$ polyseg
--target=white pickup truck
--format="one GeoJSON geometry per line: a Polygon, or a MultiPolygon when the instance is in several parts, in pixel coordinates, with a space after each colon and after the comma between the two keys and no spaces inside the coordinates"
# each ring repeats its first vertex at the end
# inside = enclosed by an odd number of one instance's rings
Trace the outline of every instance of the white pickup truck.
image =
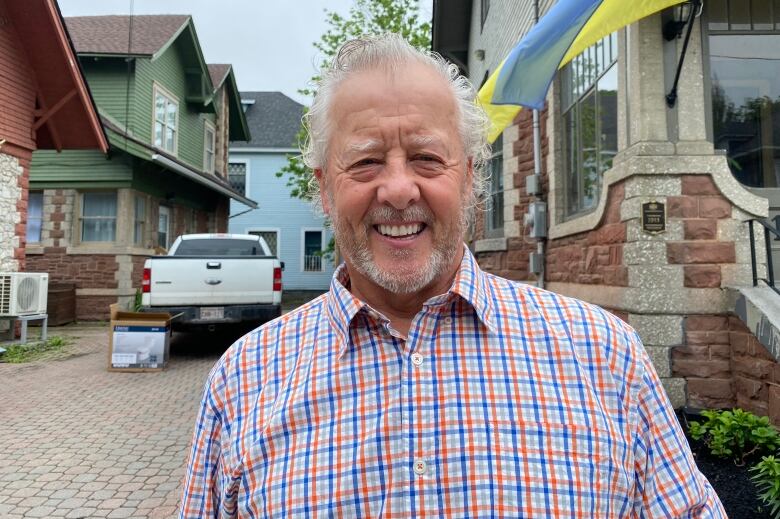
{"type": "Polygon", "coordinates": [[[172,322],[174,329],[205,328],[211,330],[222,324],[259,324],[281,316],[282,282],[283,264],[272,254],[264,240],[260,236],[235,234],[191,234],[178,237],[166,256],[150,257],[144,264],[142,286],[142,312],[168,312],[175,317],[172,322]]]}

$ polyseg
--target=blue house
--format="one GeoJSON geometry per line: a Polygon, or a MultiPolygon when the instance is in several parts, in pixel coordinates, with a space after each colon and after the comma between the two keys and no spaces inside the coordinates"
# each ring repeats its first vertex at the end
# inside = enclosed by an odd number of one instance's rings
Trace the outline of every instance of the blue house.
{"type": "Polygon", "coordinates": [[[283,280],[285,290],[327,290],[334,268],[333,264],[321,256],[319,252],[327,247],[332,235],[323,218],[317,214],[309,203],[290,196],[290,189],[287,185],[287,177],[277,177],[276,173],[286,164],[288,155],[299,153],[296,139],[304,107],[280,92],[240,92],[252,138],[249,142],[231,142],[229,150],[229,180],[235,189],[258,202],[259,208],[254,210],[238,202],[231,202],[229,228],[230,233],[246,233],[261,235],[285,265],[283,280]]]}

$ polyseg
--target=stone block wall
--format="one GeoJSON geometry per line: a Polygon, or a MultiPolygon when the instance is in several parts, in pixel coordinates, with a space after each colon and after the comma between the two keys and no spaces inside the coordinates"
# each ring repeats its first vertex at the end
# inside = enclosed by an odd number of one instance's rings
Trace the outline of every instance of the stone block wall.
{"type": "Polygon", "coordinates": [[[25,271],[25,263],[24,244],[26,229],[27,184],[29,176],[28,163],[14,156],[0,152],[0,216],[0,271],[25,271]]]}
{"type": "Polygon", "coordinates": [[[685,343],[672,349],[672,368],[675,375],[686,379],[688,404],[695,408],[717,409],[738,407],[757,414],[769,416],[773,424],[780,425],[780,365],[740,319],[732,315],[690,315],[685,320],[685,343]]]}

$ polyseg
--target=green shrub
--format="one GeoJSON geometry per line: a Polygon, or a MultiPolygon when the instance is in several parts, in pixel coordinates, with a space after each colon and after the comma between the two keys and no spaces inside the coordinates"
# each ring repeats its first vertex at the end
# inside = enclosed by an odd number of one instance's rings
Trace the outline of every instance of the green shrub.
{"type": "Polygon", "coordinates": [[[780,434],[770,423],[768,417],[761,417],[739,409],[731,411],[702,411],[701,415],[707,419],[701,422],[692,422],[689,427],[690,436],[697,440],[704,440],[713,455],[722,458],[732,459],[739,465],[744,464],[746,458],[751,455],[756,454],[774,453],[780,446],[780,434]]]}
{"type": "Polygon", "coordinates": [[[774,519],[780,519],[780,461],[770,454],[761,458],[763,459],[749,470],[754,473],[751,478],[758,488],[759,492],[758,496],[764,504],[770,508],[770,513],[774,519]]]}
{"type": "Polygon", "coordinates": [[[0,361],[8,363],[23,363],[37,360],[60,353],[68,343],[68,339],[58,336],[53,336],[44,341],[29,342],[25,344],[13,344],[8,346],[5,353],[0,356],[0,361]]]}

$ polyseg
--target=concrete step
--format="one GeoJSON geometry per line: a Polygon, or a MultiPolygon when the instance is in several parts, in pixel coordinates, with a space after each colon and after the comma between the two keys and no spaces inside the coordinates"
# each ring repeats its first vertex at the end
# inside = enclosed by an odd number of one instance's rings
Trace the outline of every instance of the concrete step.
{"type": "Polygon", "coordinates": [[[742,287],[738,289],[739,293],[737,298],[735,312],[756,337],[773,356],[776,360],[780,361],[780,295],[767,286],[758,286],[756,287],[742,287]]]}

